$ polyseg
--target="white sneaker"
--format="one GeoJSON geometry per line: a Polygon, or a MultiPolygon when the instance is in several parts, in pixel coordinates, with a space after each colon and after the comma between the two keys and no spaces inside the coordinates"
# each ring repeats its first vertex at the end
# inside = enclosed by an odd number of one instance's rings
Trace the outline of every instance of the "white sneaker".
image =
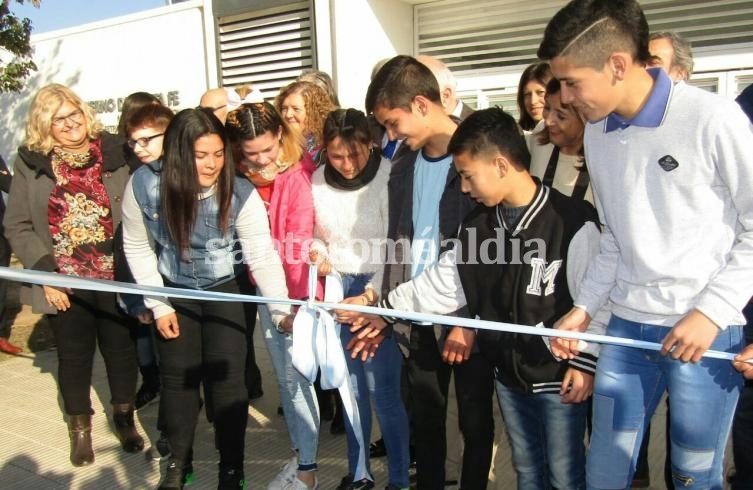
{"type": "Polygon", "coordinates": [[[273,480],[268,485],[266,490],[285,490],[290,483],[297,479],[297,469],[298,467],[297,456],[293,456],[282,466],[281,470],[273,480]]]}
{"type": "Polygon", "coordinates": [[[289,482],[284,486],[284,490],[318,490],[318,480],[316,479],[313,487],[309,487],[303,482],[295,476],[294,476],[293,480],[289,482]]]}

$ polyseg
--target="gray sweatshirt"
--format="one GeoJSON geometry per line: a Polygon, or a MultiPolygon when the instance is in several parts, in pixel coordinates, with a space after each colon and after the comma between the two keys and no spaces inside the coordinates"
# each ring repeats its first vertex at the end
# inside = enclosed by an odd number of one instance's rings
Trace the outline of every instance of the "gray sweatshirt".
{"type": "Polygon", "coordinates": [[[744,322],[741,311],[753,292],[753,127],[734,101],[679,82],[671,88],[661,123],[656,127],[631,126],[606,132],[606,120],[586,125],[585,150],[600,219],[604,224],[599,254],[589,269],[575,303],[590,313],[597,310],[609,299],[615,315],[630,321],[671,327],[692,309],[698,309],[720,328],[744,322]]]}

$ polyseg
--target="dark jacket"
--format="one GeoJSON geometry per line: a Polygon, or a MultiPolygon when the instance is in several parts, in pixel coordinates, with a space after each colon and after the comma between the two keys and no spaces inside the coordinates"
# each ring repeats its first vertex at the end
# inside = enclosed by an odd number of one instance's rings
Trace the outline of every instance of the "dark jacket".
{"type": "MultiPolygon", "coordinates": [[[[588,221],[597,222],[597,212],[588,202],[568,197],[537,182],[537,195],[513,228],[508,225],[498,208],[477,207],[464,221],[459,237],[462,247],[457,267],[466,298],[470,314],[486,320],[533,326],[542,323],[548,328],[572,308],[573,302],[567,283],[567,260],[569,244],[588,221]],[[481,258],[485,256],[501,265],[490,265],[481,258]],[[487,254],[484,244],[486,239],[489,246],[487,254]]],[[[596,357],[583,352],[572,362],[560,362],[555,359],[540,336],[485,330],[480,330],[477,339],[481,352],[495,367],[496,376],[505,386],[535,393],[557,393],[566,370],[571,366],[593,375],[596,357]]]]}
{"type": "MultiPolygon", "coordinates": [[[[415,162],[419,151],[410,151],[401,154],[393,163],[388,184],[389,214],[387,239],[394,244],[402,240],[412,242],[414,233],[413,224],[413,194],[415,162]]],[[[476,205],[471,198],[462,193],[460,186],[460,176],[452,165],[448,173],[445,189],[439,202],[439,222],[440,242],[455,237],[463,219],[476,205]]],[[[411,259],[410,250],[397,244],[394,248],[394,256],[388,256],[382,286],[382,297],[386,297],[390,290],[398,285],[411,280],[411,259]]],[[[410,325],[399,321],[395,325],[394,332],[401,347],[406,354],[404,346],[408,344],[410,336],[410,325]]],[[[435,325],[435,334],[439,340],[444,330],[435,325]]],[[[440,253],[447,249],[446,245],[440,249],[440,253]]]]}
{"type": "MultiPolygon", "coordinates": [[[[11,248],[4,234],[4,230],[2,225],[2,221],[6,208],[4,199],[0,195],[0,266],[8,266],[10,262],[11,248]]],[[[10,191],[10,186],[12,182],[12,175],[10,172],[4,159],[0,155],[0,191],[7,193],[10,191]]],[[[0,298],[1,301],[5,298],[0,298]]],[[[0,311],[2,311],[1,306],[0,311]]]]}
{"type": "MultiPolygon", "coordinates": [[[[20,147],[14,166],[14,176],[9,196],[7,208],[3,221],[5,232],[13,250],[26,269],[52,272],[58,268],[53,253],[52,237],[49,232],[48,209],[48,202],[54,187],[54,176],[52,171],[50,155],[31,151],[25,147],[20,147]]],[[[102,178],[109,197],[114,226],[116,229],[121,220],[121,211],[120,204],[130,173],[130,169],[124,157],[122,138],[106,133],[101,134],[103,159],[102,178]]],[[[41,286],[32,286],[30,302],[35,313],[56,313],[56,309],[49,307],[45,299],[41,286]]]]}

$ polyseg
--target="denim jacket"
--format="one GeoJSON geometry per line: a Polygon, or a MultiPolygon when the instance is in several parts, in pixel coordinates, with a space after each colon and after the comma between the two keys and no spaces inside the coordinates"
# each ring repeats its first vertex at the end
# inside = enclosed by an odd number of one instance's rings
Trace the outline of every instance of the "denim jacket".
{"type": "Polygon", "coordinates": [[[169,237],[160,207],[160,182],[161,162],[157,161],[143,166],[134,173],[132,185],[135,198],[144,217],[144,222],[152,240],[154,240],[159,272],[167,282],[182,287],[194,289],[208,289],[228,281],[244,272],[240,243],[235,232],[235,221],[242,206],[254,189],[247,179],[235,178],[233,198],[231,202],[232,209],[229,216],[227,230],[223,233],[218,224],[219,206],[215,195],[199,200],[196,219],[190,238],[189,250],[183,252],[181,256],[174,243],[169,237]]]}

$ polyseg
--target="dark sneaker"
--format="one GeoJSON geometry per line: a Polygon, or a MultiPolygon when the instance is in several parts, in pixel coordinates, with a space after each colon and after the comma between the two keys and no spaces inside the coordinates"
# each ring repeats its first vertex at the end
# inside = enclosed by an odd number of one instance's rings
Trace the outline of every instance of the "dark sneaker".
{"type": "Polygon", "coordinates": [[[354,475],[352,474],[348,474],[342,478],[340,484],[337,486],[335,490],[347,490],[352,483],[353,483],[354,475]]]}
{"type": "Polygon", "coordinates": [[[221,467],[219,471],[218,480],[218,490],[231,490],[246,489],[246,483],[244,477],[244,473],[242,469],[234,468],[225,468],[221,467]]]}
{"type": "Polygon", "coordinates": [[[157,490],[182,490],[185,484],[187,472],[193,475],[193,470],[190,464],[186,465],[181,461],[174,459],[170,459],[166,468],[165,476],[161,482],[157,490]]]}
{"type": "Polygon", "coordinates": [[[374,488],[374,482],[370,480],[365,478],[361,480],[357,481],[352,480],[354,477],[351,473],[342,478],[340,484],[335,490],[369,490],[374,488]]]}
{"type": "Polygon", "coordinates": [[[369,490],[374,488],[374,482],[368,479],[364,478],[364,479],[357,481],[353,482],[346,490],[369,490]]]}
{"type": "Polygon", "coordinates": [[[190,463],[184,472],[184,486],[188,486],[194,483],[196,478],[195,475],[193,467],[190,463]]]}
{"type": "Polygon", "coordinates": [[[370,444],[369,449],[369,458],[377,458],[386,456],[386,446],[382,437],[376,441],[370,444]]]}
{"type": "Polygon", "coordinates": [[[147,453],[147,459],[158,460],[162,460],[168,458],[171,454],[171,449],[166,434],[162,431],[159,438],[149,450],[147,453]]]}

